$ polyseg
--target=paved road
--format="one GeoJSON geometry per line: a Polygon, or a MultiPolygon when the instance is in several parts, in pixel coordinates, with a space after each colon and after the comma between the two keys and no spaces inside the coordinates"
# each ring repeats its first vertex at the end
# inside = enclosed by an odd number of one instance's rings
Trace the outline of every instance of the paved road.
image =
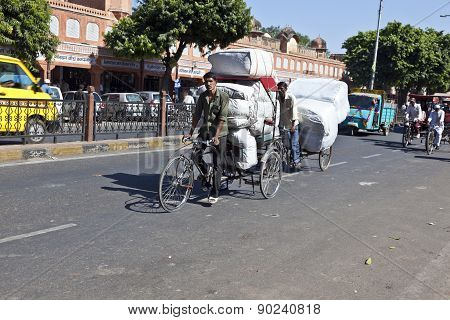
{"type": "Polygon", "coordinates": [[[450,146],[445,146],[436,154],[428,157],[417,144],[406,150],[400,150],[400,135],[393,134],[387,138],[377,135],[339,136],[335,146],[334,166],[324,173],[320,172],[315,157],[308,160],[303,171],[295,175],[285,176],[280,193],[274,200],[262,200],[260,194],[252,195],[250,187],[234,184],[218,205],[211,207],[204,202],[202,194],[181,211],[169,214],[161,211],[156,200],[156,183],[160,169],[170,152],[150,152],[137,155],[123,155],[0,167],[0,198],[2,203],[0,233],[0,297],[24,299],[406,299],[448,299],[450,295],[450,202],[448,184],[450,177],[450,146]],[[373,263],[367,266],[364,261],[370,257],[373,263]]]}

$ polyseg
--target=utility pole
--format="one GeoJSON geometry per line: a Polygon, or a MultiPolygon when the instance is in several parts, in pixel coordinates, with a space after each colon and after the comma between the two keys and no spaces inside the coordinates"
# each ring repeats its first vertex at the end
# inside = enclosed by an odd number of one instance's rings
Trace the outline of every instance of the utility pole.
{"type": "Polygon", "coordinates": [[[372,68],[372,73],[370,85],[370,90],[373,90],[374,86],[376,71],[377,59],[379,40],[380,26],[380,22],[382,10],[382,1],[384,0],[380,0],[378,16],[377,31],[375,48],[374,53],[374,58],[372,68]]]}

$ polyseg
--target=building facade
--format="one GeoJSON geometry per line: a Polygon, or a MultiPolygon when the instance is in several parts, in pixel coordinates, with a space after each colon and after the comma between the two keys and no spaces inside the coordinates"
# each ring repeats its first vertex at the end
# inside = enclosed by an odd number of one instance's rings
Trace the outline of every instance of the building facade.
{"type": "MultiPolygon", "coordinates": [[[[104,34],[108,33],[119,19],[130,14],[132,0],[47,0],[52,10],[51,23],[51,32],[59,37],[60,42],[54,59],[48,64],[42,56],[38,59],[41,78],[47,78],[61,86],[62,90],[77,90],[79,86],[93,85],[98,92],[127,92],[140,90],[159,91],[165,68],[159,59],[136,61],[117,58],[104,45],[104,34]]],[[[311,48],[304,48],[297,44],[298,39],[292,28],[285,28],[276,39],[260,32],[260,25],[256,20],[251,34],[232,44],[229,48],[258,48],[273,52],[277,79],[289,82],[299,77],[314,76],[340,79],[346,65],[340,61],[327,57],[325,40],[318,38],[311,43],[311,48]]],[[[180,79],[181,87],[193,87],[199,85],[203,76],[211,67],[206,57],[211,53],[194,46],[190,46],[185,49],[177,67],[173,69],[172,79],[180,79]]]]}

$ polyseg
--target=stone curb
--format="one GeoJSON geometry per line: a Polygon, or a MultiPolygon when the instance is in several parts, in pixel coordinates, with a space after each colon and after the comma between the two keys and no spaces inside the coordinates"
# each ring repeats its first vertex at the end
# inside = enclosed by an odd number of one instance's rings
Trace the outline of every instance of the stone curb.
{"type": "Polygon", "coordinates": [[[85,154],[89,155],[103,153],[131,150],[152,150],[181,145],[182,136],[157,137],[134,139],[109,140],[93,142],[72,142],[52,144],[28,145],[22,145],[0,146],[0,163],[22,160],[35,159],[46,159],[54,157],[81,155],[85,154]]]}

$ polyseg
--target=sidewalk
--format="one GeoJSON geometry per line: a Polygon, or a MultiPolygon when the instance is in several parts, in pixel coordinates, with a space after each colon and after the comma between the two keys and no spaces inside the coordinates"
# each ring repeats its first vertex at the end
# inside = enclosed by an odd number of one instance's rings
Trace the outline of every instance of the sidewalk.
{"type": "Polygon", "coordinates": [[[93,154],[132,150],[153,150],[165,147],[181,145],[182,135],[178,136],[158,137],[111,140],[105,140],[94,142],[71,142],[51,144],[23,145],[12,145],[0,146],[0,163],[32,159],[46,159],[55,157],[81,155],[86,154],[92,155],[93,154]]]}

